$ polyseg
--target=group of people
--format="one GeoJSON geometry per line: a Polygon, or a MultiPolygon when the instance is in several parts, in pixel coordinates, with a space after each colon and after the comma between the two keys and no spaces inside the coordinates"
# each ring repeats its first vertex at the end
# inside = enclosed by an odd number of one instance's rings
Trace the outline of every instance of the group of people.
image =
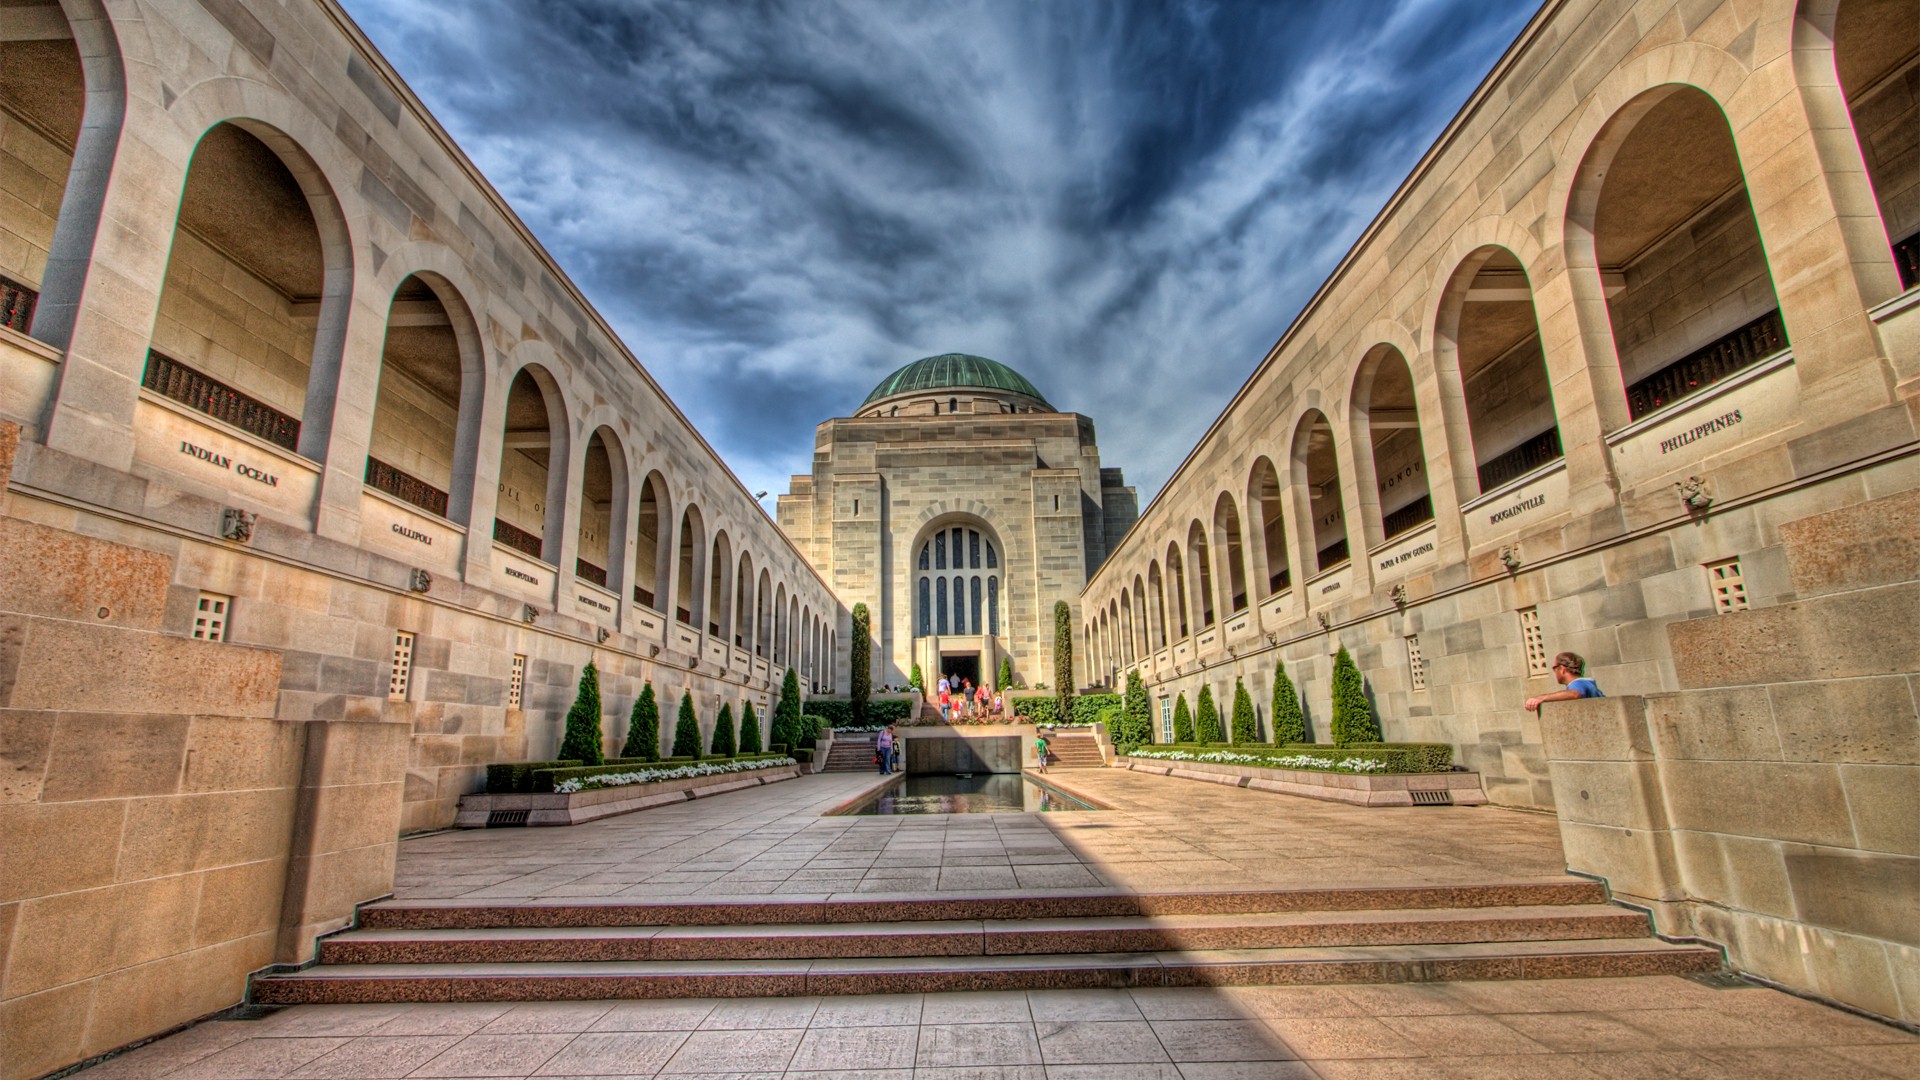
{"type": "Polygon", "coordinates": [[[943,676],[938,683],[935,698],[944,722],[965,721],[976,721],[1005,716],[1005,703],[1000,691],[990,689],[983,683],[976,687],[969,679],[958,676],[950,677],[943,676]]]}
{"type": "Polygon", "coordinates": [[[876,751],[874,760],[880,774],[885,775],[900,770],[903,750],[894,724],[889,724],[877,735],[875,745],[876,751]]]}

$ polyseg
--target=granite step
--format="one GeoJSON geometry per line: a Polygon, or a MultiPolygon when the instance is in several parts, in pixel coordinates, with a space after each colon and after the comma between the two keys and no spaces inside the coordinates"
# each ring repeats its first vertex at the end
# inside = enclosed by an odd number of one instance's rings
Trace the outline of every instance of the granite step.
{"type": "Polygon", "coordinates": [[[1718,970],[1722,956],[1714,949],[1648,940],[1599,939],[1447,944],[944,957],[526,963],[323,965],[295,973],[260,976],[253,983],[251,1000],[258,1004],[519,1001],[716,996],[779,996],[935,992],[963,990],[1411,982],[1679,974],[1718,970]]]}
{"type": "Polygon", "coordinates": [[[388,900],[361,907],[358,926],[369,929],[463,929],[548,927],[751,926],[1208,915],[1381,910],[1492,908],[1607,904],[1608,897],[1601,883],[1577,879],[1553,879],[1480,884],[1132,893],[1101,889],[1030,890],[1014,894],[987,893],[931,895],[838,894],[783,899],[759,896],[691,902],[650,900],[558,899],[512,902],[430,899],[388,900]]]}
{"type": "Polygon", "coordinates": [[[1649,926],[1644,914],[1605,904],[1451,909],[1375,910],[1209,915],[776,925],[505,928],[501,929],[360,929],[335,935],[322,941],[319,958],[322,964],[415,964],[797,959],[1106,953],[1592,939],[1644,937],[1649,926]]]}

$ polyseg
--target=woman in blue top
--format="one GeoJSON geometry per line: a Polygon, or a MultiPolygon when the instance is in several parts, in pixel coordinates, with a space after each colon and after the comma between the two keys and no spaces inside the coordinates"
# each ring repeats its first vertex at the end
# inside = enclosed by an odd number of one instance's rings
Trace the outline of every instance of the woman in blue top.
{"type": "Polygon", "coordinates": [[[1552,669],[1556,679],[1565,689],[1544,695],[1528,698],[1524,707],[1530,711],[1537,711],[1543,702],[1570,700],[1605,696],[1594,680],[1584,677],[1585,658],[1571,652],[1562,652],[1555,657],[1552,669]]]}

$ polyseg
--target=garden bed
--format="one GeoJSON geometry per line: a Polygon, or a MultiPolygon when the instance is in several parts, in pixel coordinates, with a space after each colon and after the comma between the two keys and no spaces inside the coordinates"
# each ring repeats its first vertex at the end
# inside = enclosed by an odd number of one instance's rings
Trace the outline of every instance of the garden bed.
{"type": "Polygon", "coordinates": [[[513,825],[540,826],[569,825],[795,778],[804,766],[788,764],[758,770],[586,789],[568,793],[514,793],[465,795],[460,800],[454,826],[460,828],[480,828],[513,825]]]}
{"type": "Polygon", "coordinates": [[[1120,756],[1113,766],[1136,772],[1217,783],[1249,789],[1368,806],[1455,805],[1481,805],[1487,802],[1478,773],[1462,771],[1405,773],[1376,772],[1342,772],[1257,765],[1120,756]]]}

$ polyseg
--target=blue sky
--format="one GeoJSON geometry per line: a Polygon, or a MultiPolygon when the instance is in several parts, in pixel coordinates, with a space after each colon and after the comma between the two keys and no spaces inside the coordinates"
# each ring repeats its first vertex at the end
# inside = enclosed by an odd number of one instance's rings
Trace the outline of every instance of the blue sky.
{"type": "Polygon", "coordinates": [[[1094,417],[1104,464],[1122,466],[1146,504],[1530,17],[1531,4],[1466,0],[1325,0],[1319,3],[1084,0],[795,0],[791,3],[702,0],[343,0],[351,14],[751,490],[786,491],[788,474],[809,469],[814,425],[849,413],[886,373],[920,356],[956,350],[994,357],[1025,373],[1056,406],[1094,417]]]}

